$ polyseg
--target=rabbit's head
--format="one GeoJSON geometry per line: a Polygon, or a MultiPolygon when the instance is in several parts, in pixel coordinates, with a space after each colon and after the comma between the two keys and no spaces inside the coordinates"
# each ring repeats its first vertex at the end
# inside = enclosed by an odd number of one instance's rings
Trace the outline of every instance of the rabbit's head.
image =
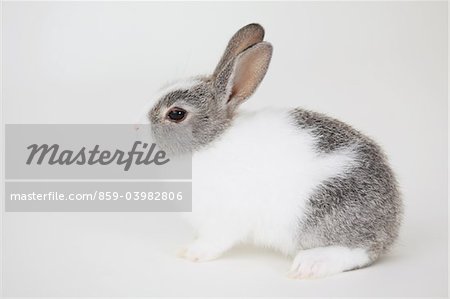
{"type": "Polygon", "coordinates": [[[229,42],[227,47],[213,74],[209,76],[201,76],[178,82],[164,90],[155,104],[147,114],[150,121],[154,138],[161,148],[171,153],[182,153],[194,151],[206,145],[222,134],[232,123],[237,107],[253,94],[265,75],[272,55],[272,47],[270,43],[263,41],[264,35],[264,30],[259,24],[250,24],[237,31],[229,42]]]}

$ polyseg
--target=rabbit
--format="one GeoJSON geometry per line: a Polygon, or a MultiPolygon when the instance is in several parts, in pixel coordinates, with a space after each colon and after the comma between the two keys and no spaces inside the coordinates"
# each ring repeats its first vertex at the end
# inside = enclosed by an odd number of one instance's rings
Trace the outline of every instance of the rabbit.
{"type": "Polygon", "coordinates": [[[212,75],[194,77],[178,81],[162,90],[155,103],[145,114],[155,140],[160,147],[172,155],[192,154],[193,201],[192,211],[184,215],[197,234],[196,240],[178,252],[180,256],[192,261],[201,262],[216,259],[237,244],[247,243],[272,249],[294,259],[288,277],[299,279],[317,278],[368,266],[391,247],[398,236],[402,213],[402,202],[397,182],[384,153],[376,143],[347,124],[322,114],[298,108],[249,110],[240,109],[240,105],[251,97],[266,74],[274,50],[271,44],[263,40],[265,32],[261,25],[253,23],[242,28],[233,35],[212,75]]]}

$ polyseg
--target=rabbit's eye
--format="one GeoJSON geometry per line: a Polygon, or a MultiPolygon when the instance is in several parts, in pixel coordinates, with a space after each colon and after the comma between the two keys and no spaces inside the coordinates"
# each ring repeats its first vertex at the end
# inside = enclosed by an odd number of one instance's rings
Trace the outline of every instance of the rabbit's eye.
{"type": "Polygon", "coordinates": [[[176,108],[172,108],[167,114],[166,117],[171,121],[176,122],[180,122],[185,119],[186,115],[187,115],[187,111],[181,108],[175,107],[176,108]]]}

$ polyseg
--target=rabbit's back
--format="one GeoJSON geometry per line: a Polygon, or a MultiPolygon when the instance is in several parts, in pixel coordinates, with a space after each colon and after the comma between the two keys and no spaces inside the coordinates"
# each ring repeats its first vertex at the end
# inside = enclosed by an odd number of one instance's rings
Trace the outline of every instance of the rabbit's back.
{"type": "Polygon", "coordinates": [[[299,220],[300,231],[298,235],[300,248],[304,249],[334,245],[339,245],[354,248],[366,248],[372,260],[389,248],[397,237],[402,213],[402,204],[396,180],[384,154],[378,145],[370,139],[346,124],[322,114],[300,109],[296,109],[290,112],[295,125],[301,130],[306,130],[315,137],[315,148],[317,152],[325,155],[347,148],[353,148],[355,155],[355,163],[343,174],[329,179],[322,183],[311,196],[306,205],[306,216],[299,220]]]}

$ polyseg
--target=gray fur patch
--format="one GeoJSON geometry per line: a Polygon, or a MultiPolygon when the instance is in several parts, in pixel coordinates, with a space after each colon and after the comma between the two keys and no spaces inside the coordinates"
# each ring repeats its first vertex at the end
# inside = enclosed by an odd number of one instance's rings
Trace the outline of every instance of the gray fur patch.
{"type": "Polygon", "coordinates": [[[149,119],[152,125],[152,131],[155,139],[160,147],[171,154],[179,154],[196,151],[220,136],[229,126],[231,120],[223,105],[217,96],[212,82],[208,77],[204,77],[198,84],[188,89],[175,90],[162,97],[152,109],[149,113],[149,119]],[[187,111],[189,119],[180,123],[174,123],[168,122],[165,118],[167,111],[171,106],[179,106],[185,108],[187,111]]]}
{"type": "Polygon", "coordinates": [[[351,146],[356,148],[357,158],[356,165],[342,176],[332,178],[320,185],[311,197],[307,207],[307,217],[299,223],[298,241],[301,249],[338,245],[353,248],[362,248],[367,250],[372,262],[381,254],[389,249],[397,237],[403,209],[397,182],[384,154],[378,145],[373,141],[348,125],[325,115],[300,109],[291,110],[291,115],[296,126],[303,130],[308,130],[317,139],[316,148],[319,153],[327,154],[343,148],[351,146]]]}

